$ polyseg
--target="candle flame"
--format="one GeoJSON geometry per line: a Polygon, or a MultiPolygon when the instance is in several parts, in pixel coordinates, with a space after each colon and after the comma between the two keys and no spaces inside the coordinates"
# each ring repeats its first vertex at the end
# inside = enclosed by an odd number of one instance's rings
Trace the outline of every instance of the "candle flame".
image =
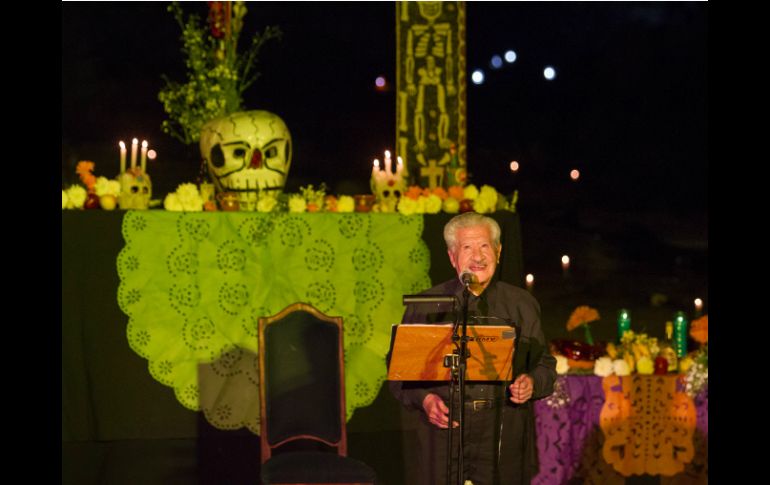
{"type": "Polygon", "coordinates": [[[142,141],[142,146],[143,148],[147,148],[148,146],[148,142],[145,140],[142,141]]]}
{"type": "Polygon", "coordinates": [[[386,158],[390,158],[391,156],[390,152],[387,150],[385,150],[385,156],[386,158]]]}
{"type": "Polygon", "coordinates": [[[132,140],[132,144],[135,145],[139,144],[138,143],[138,139],[136,138],[135,138],[132,140]]]}
{"type": "Polygon", "coordinates": [[[374,165],[377,169],[378,167],[379,169],[380,163],[378,159],[374,159],[374,165]]]}
{"type": "Polygon", "coordinates": [[[399,157],[401,156],[397,157],[397,161],[398,165],[403,165],[403,161],[401,157],[399,157]]]}
{"type": "Polygon", "coordinates": [[[124,150],[126,149],[125,143],[122,141],[120,141],[119,144],[120,148],[124,150]]]}

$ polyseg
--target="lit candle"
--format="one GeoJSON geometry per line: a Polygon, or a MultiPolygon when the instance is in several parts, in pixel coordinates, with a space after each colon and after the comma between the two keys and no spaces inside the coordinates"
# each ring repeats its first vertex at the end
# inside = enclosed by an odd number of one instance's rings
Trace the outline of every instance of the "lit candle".
{"type": "Polygon", "coordinates": [[[137,155],[138,139],[134,138],[132,142],[131,164],[131,169],[133,169],[136,167],[137,155]]]}
{"type": "Polygon", "coordinates": [[[621,340],[626,331],[630,331],[631,320],[629,311],[625,309],[621,309],[618,313],[617,326],[617,341],[619,344],[621,340]]]}
{"type": "Polygon", "coordinates": [[[688,323],[684,313],[680,311],[675,313],[674,320],[674,346],[676,351],[677,357],[682,358],[687,354],[687,338],[688,334],[687,329],[688,323]]]}
{"type": "Polygon", "coordinates": [[[387,149],[385,152],[385,161],[384,159],[385,167],[385,171],[389,176],[392,172],[391,169],[392,165],[392,161],[390,152],[387,149]]]}
{"type": "Polygon", "coordinates": [[[694,301],[695,311],[695,316],[697,317],[701,315],[703,308],[703,303],[702,299],[698,298],[697,297],[694,301]]]}
{"type": "Polygon", "coordinates": [[[374,159],[373,164],[372,176],[376,178],[377,177],[380,170],[380,163],[378,159],[374,159]]]}
{"type": "Polygon", "coordinates": [[[568,273],[570,264],[570,259],[568,255],[563,255],[561,259],[562,264],[562,268],[565,275],[568,273]]]}
{"type": "Polygon", "coordinates": [[[396,175],[400,177],[403,175],[404,166],[402,158],[400,157],[401,156],[397,157],[397,162],[396,175]]]}
{"type": "Polygon", "coordinates": [[[531,292],[532,292],[534,284],[534,275],[532,274],[527,274],[525,278],[526,285],[526,289],[531,292]]]}
{"type": "Polygon", "coordinates": [[[142,141],[141,156],[141,169],[142,173],[146,173],[146,162],[147,156],[148,142],[145,140],[142,141]]]}
{"type": "Polygon", "coordinates": [[[126,160],[126,147],[124,142],[120,140],[119,144],[120,150],[120,171],[119,173],[121,174],[125,172],[126,160]]]}

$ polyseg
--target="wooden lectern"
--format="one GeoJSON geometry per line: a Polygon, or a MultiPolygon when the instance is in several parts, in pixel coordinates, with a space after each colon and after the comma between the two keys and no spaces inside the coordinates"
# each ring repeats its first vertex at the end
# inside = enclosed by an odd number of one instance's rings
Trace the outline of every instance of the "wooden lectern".
{"type": "MultiPolygon", "coordinates": [[[[456,346],[451,341],[453,325],[411,324],[393,325],[392,353],[388,370],[388,380],[401,381],[450,381],[450,368],[444,366],[445,356],[451,357],[456,346]]],[[[512,379],[512,367],[515,337],[515,328],[510,326],[476,325],[467,325],[469,358],[467,362],[466,381],[508,381],[512,379]]]]}

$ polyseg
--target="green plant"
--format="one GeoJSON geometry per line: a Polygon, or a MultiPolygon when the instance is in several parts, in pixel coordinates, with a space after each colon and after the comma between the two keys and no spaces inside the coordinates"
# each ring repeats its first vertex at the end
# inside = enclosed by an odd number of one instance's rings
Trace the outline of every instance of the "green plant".
{"type": "Polygon", "coordinates": [[[282,36],[279,27],[267,26],[262,33],[255,33],[248,48],[242,53],[238,54],[238,42],[247,10],[244,1],[231,2],[208,2],[209,9],[208,28],[202,25],[198,15],[192,14],[185,21],[182,9],[177,2],[173,2],[168,8],[182,29],[182,51],[187,69],[186,82],[181,83],[170,80],[166,75],[161,76],[165,83],[158,96],[169,118],[161,124],[162,131],[187,144],[198,142],[202,125],[214,118],[242,110],[243,106],[243,93],[260,75],[255,69],[259,50],[267,41],[282,36]]]}

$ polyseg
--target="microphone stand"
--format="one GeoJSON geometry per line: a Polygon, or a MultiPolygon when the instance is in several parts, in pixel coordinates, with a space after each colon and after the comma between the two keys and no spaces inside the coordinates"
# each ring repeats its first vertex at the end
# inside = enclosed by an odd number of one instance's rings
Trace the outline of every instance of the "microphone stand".
{"type": "Polygon", "coordinates": [[[457,462],[458,464],[457,485],[464,485],[464,437],[465,413],[464,409],[465,395],[465,383],[467,363],[467,359],[470,355],[467,346],[468,339],[467,332],[469,289],[470,281],[464,281],[462,312],[462,336],[457,335],[458,325],[454,327],[452,339],[455,344],[459,341],[459,348],[454,351],[452,362],[452,369],[450,387],[449,425],[447,461],[447,484],[451,485],[451,464],[454,411],[456,401],[454,397],[455,379],[457,380],[460,406],[458,421],[459,441],[457,462]]]}

